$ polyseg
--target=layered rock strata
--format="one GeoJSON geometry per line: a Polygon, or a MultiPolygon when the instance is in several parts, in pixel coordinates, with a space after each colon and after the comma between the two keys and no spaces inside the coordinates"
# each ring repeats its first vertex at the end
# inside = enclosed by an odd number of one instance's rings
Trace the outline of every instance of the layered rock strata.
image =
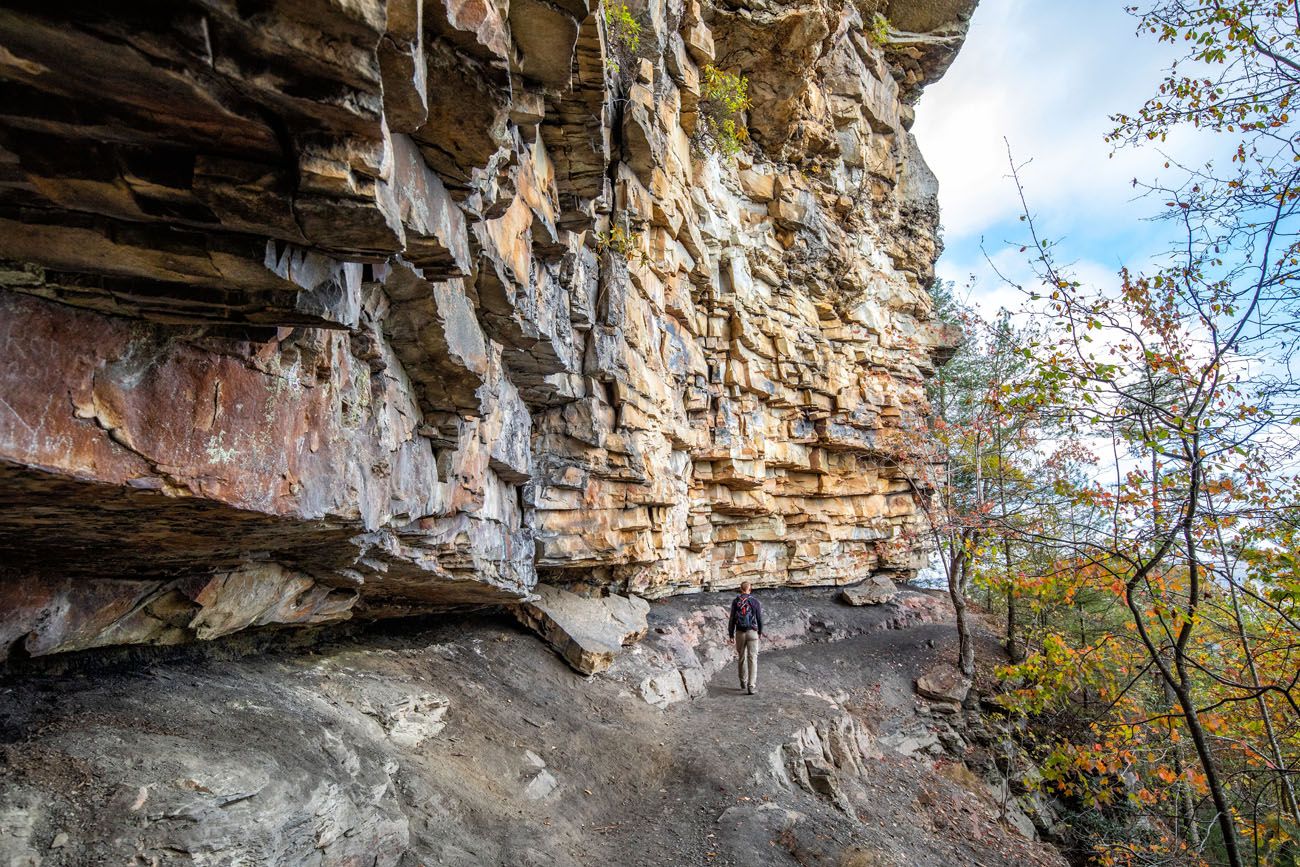
{"type": "Polygon", "coordinates": [[[167,4],[6,4],[0,27],[0,654],[45,654],[117,643],[174,643],[249,628],[522,601],[541,580],[576,590],[656,596],[705,588],[853,583],[878,572],[905,576],[918,565],[906,532],[918,519],[912,490],[880,448],[880,432],[924,415],[923,381],[953,337],[932,321],[928,289],[937,248],[935,184],[908,131],[916,94],[950,62],[975,1],[634,0],[627,5],[642,30],[630,41],[591,0],[366,0],[345,4],[182,0],[167,4]],[[711,152],[699,137],[707,66],[749,76],[751,141],[736,160],[711,152]],[[881,10],[897,25],[887,45],[873,44],[867,23],[881,10]]]}

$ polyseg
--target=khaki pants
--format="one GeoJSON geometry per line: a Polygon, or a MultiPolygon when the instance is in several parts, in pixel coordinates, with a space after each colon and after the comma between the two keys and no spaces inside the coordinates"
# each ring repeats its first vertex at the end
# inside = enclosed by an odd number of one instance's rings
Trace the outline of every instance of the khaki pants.
{"type": "Polygon", "coordinates": [[[738,672],[740,682],[743,688],[754,689],[756,685],[760,639],[759,633],[755,630],[737,630],[736,635],[736,648],[738,659],[738,672]]]}

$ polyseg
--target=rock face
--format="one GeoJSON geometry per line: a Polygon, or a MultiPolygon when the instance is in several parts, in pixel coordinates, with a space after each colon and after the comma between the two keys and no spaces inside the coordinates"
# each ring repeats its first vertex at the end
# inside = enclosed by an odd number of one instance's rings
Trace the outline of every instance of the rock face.
{"type": "Polygon", "coordinates": [[[951,61],[975,0],[889,0],[898,39],[879,47],[864,34],[879,2],[630,1],[643,32],[634,53],[591,0],[366,0],[336,4],[178,0],[172,4],[78,5],[74,14],[22,1],[0,11],[0,655],[38,655],[119,643],[177,643],[249,628],[520,602],[539,582],[651,597],[704,588],[855,583],[882,569],[905,575],[918,566],[905,534],[917,518],[910,486],[881,454],[881,431],[924,415],[923,380],[954,338],[930,319],[937,222],[935,183],[908,132],[915,95],[951,61]],[[751,145],[734,161],[699,146],[704,65],[749,76],[751,145]]]}

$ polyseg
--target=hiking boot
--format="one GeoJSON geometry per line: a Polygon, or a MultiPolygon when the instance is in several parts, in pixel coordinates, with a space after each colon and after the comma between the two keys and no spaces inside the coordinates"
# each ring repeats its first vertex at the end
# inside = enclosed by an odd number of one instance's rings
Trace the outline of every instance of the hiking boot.
{"type": "Polygon", "coordinates": [[[754,695],[756,690],[752,687],[748,687],[746,690],[746,694],[749,695],[754,695]]]}

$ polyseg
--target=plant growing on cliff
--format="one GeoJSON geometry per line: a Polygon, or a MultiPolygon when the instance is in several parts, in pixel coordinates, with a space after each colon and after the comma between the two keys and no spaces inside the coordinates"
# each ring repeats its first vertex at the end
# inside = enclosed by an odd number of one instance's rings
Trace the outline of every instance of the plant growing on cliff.
{"type": "Polygon", "coordinates": [[[627,229],[620,225],[614,225],[609,231],[596,234],[597,251],[602,253],[610,251],[626,257],[631,255],[639,248],[641,237],[640,233],[627,229]]]}
{"type": "Polygon", "coordinates": [[[871,43],[878,46],[882,46],[890,42],[890,37],[891,25],[885,15],[879,12],[875,12],[872,17],[867,33],[868,38],[871,43]]]}
{"type": "Polygon", "coordinates": [[[637,261],[643,264],[649,264],[650,260],[648,255],[642,248],[643,237],[641,232],[626,227],[619,223],[615,223],[608,231],[597,233],[595,237],[597,252],[603,255],[607,252],[611,252],[631,261],[637,261]]]}
{"type": "Polygon", "coordinates": [[[617,57],[606,58],[606,66],[614,73],[620,69],[620,60],[624,60],[636,54],[641,45],[641,24],[631,11],[627,3],[613,3],[605,6],[604,16],[609,43],[617,57]]]}
{"type": "Polygon", "coordinates": [[[711,64],[704,67],[700,101],[701,124],[699,144],[728,158],[736,156],[750,136],[744,122],[744,113],[752,106],[748,93],[749,79],[738,74],[721,70],[711,64]]]}

